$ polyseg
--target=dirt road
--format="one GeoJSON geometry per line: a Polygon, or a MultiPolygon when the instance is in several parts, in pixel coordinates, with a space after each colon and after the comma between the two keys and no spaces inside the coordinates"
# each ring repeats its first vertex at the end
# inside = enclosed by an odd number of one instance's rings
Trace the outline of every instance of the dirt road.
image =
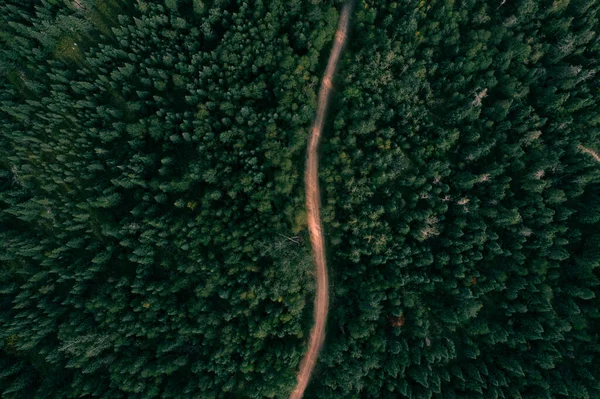
{"type": "Polygon", "coordinates": [[[351,0],[342,9],[334,42],[319,92],[317,113],[312,128],[307,153],[307,160],[305,174],[305,181],[307,216],[310,237],[316,274],[316,294],[314,310],[314,325],[311,331],[308,349],[301,362],[295,390],[290,394],[290,399],[300,399],[303,395],[315,366],[320,351],[324,341],[329,301],[329,288],[325,252],[325,245],[322,232],[320,193],[318,174],[318,147],[324,123],[329,98],[331,93],[332,83],[341,52],[346,41],[349,19],[352,7],[351,0]]]}
{"type": "Polygon", "coordinates": [[[582,146],[584,145],[579,145],[578,147],[582,152],[592,156],[596,162],[600,162],[600,155],[596,152],[590,148],[586,147],[582,146]]]}

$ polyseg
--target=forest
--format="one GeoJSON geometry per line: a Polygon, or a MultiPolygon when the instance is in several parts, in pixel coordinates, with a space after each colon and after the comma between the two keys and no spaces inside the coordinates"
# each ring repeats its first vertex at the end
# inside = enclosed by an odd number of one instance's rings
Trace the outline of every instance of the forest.
{"type": "MultiPolygon", "coordinates": [[[[288,398],[312,327],[315,280],[305,206],[304,172],[307,142],[317,106],[319,88],[344,0],[4,0],[0,6],[0,398],[199,398],[288,398]]],[[[325,344],[304,398],[311,399],[530,399],[600,399],[600,0],[356,0],[324,127],[319,156],[322,211],[331,294],[325,344]]]]}

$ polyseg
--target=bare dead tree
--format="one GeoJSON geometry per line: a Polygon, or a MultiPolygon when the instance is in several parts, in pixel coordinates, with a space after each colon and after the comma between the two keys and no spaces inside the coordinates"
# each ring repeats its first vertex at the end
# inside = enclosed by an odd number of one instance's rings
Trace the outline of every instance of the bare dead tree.
{"type": "Polygon", "coordinates": [[[482,102],[482,99],[486,97],[487,95],[487,88],[485,88],[478,93],[472,103],[473,106],[481,106],[482,102]]]}

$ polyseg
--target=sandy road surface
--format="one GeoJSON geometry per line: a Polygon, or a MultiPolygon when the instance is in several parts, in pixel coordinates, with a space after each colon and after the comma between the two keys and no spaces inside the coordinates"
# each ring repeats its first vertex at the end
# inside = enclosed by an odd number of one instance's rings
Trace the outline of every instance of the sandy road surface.
{"type": "Polygon", "coordinates": [[[310,237],[316,274],[316,294],[314,310],[314,319],[315,323],[311,331],[308,349],[301,362],[295,390],[290,394],[290,399],[300,399],[303,395],[315,366],[317,359],[325,338],[325,328],[328,314],[329,296],[328,274],[326,263],[324,239],[322,233],[320,194],[318,175],[318,147],[324,123],[329,98],[331,93],[332,83],[341,52],[346,41],[349,19],[352,7],[351,0],[343,7],[333,45],[319,92],[317,113],[312,128],[307,153],[307,160],[305,174],[305,181],[307,216],[310,237]]]}

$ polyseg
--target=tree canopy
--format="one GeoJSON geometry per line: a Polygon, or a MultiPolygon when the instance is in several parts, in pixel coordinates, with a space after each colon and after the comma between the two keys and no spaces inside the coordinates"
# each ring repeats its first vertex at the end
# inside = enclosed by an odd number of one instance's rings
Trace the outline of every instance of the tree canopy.
{"type": "MultiPolygon", "coordinates": [[[[306,146],[319,88],[343,1],[275,0],[6,0],[0,7],[0,397],[4,398],[286,398],[292,389],[311,325],[314,279],[305,213],[303,177],[306,146]]],[[[523,0],[486,2],[471,0],[359,0],[352,15],[349,43],[333,84],[334,92],[320,151],[323,216],[332,296],[326,343],[305,398],[334,399],[391,398],[600,398],[600,101],[599,0],[523,0]]]]}

